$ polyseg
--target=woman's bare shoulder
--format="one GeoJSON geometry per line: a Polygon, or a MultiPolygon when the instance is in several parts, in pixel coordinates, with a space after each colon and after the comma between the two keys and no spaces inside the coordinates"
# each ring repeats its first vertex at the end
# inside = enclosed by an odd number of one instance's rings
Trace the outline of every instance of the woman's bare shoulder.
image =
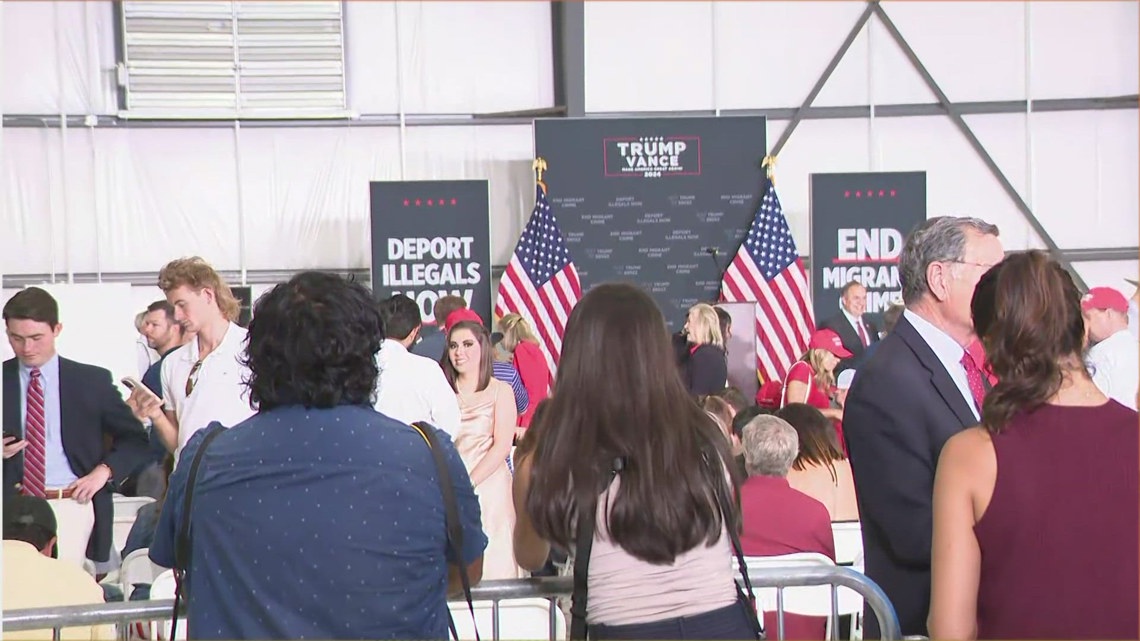
{"type": "Polygon", "coordinates": [[[994,453],[992,437],[990,433],[985,427],[979,425],[962,430],[948,439],[942,448],[939,459],[939,467],[947,466],[967,470],[980,470],[994,467],[994,453]]]}

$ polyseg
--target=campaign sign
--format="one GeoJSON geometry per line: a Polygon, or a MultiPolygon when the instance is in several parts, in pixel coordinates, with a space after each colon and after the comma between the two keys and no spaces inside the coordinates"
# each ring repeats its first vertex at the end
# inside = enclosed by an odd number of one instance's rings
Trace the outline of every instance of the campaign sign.
{"type": "Polygon", "coordinates": [[[760,164],[766,149],[766,125],[763,116],[719,117],[538,119],[535,123],[535,154],[548,162],[545,177],[550,202],[585,290],[598,283],[618,281],[633,282],[652,294],[673,330],[681,329],[688,308],[695,303],[717,301],[723,272],[734,255],[755,214],[765,181],[760,164]]]}
{"type": "Polygon", "coordinates": [[[840,290],[850,281],[859,281],[867,290],[867,318],[881,328],[881,314],[902,296],[898,262],[906,234],[927,217],[925,172],[886,172],[882,173],[848,173],[814,174],[810,175],[810,199],[812,296],[817,325],[839,311],[840,290]]]}
{"type": "Polygon", "coordinates": [[[491,320],[491,276],[488,181],[482,180],[456,181],[387,181],[370,183],[372,235],[372,288],[379,301],[396,293],[406,294],[418,303],[424,322],[433,322],[433,304],[444,295],[458,295],[489,324],[491,320]]]}

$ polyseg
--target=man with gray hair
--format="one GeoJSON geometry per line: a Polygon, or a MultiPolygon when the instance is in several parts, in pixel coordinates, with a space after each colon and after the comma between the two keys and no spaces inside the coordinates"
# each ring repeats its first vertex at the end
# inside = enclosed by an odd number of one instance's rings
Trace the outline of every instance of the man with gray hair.
{"type": "MultiPolygon", "coordinates": [[[[899,263],[905,309],[891,332],[858,371],[847,399],[843,423],[861,515],[866,574],[884,590],[896,609],[904,635],[927,635],[926,622],[929,607],[933,485],[938,456],[944,443],[956,432],[979,423],[982,401],[990,383],[966,348],[975,340],[970,305],[974,289],[982,275],[1005,257],[996,226],[975,218],[935,217],[920,224],[907,236],[899,263]]],[[[880,629],[874,616],[866,616],[865,639],[877,638],[880,629]]]]}

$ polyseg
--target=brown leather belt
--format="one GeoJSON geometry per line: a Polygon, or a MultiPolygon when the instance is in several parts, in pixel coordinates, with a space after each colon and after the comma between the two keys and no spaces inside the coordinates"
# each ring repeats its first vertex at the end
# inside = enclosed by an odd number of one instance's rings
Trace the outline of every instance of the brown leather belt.
{"type": "MultiPolygon", "coordinates": [[[[63,500],[72,498],[74,491],[73,489],[46,489],[44,498],[48,500],[63,500]]],[[[26,488],[22,488],[22,493],[26,495],[33,495],[26,488]]]]}

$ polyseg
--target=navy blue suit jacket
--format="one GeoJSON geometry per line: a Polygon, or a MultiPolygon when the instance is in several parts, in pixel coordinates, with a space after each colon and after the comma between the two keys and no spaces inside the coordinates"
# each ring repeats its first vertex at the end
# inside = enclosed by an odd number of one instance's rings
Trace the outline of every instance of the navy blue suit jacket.
{"type": "MultiPolygon", "coordinates": [[[[86,556],[93,561],[108,562],[112,543],[113,509],[112,489],[117,488],[147,455],[147,436],[141,423],[136,420],[117,389],[108,370],[59,357],[61,429],[63,448],[73,473],[80,478],[103,462],[112,469],[114,477],[109,485],[93,497],[94,525],[86,556]]],[[[3,431],[23,438],[24,426],[21,421],[21,392],[17,360],[13,358],[2,363],[2,379],[4,404],[2,417],[3,431]]],[[[3,462],[3,496],[11,496],[19,491],[23,476],[24,457],[22,452],[3,462]]]]}
{"type": "MultiPolygon", "coordinates": [[[[881,587],[895,606],[904,635],[927,635],[926,624],[930,598],[930,571],[932,528],[932,498],[935,469],[942,446],[953,434],[978,423],[969,405],[937,356],[904,316],[889,335],[881,341],[869,359],[858,368],[844,408],[843,427],[854,478],[862,526],[866,575],[881,587]]],[[[866,613],[865,638],[877,638],[879,627],[873,613],[866,613]]]]}

